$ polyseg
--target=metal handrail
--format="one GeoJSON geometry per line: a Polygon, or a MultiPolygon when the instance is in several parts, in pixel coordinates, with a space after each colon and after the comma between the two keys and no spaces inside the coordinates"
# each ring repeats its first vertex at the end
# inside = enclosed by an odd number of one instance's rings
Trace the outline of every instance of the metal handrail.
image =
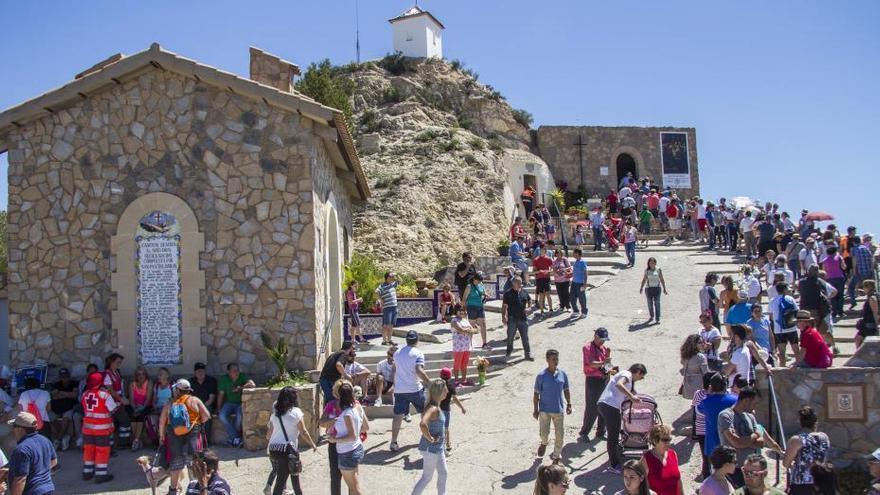
{"type": "MultiPolygon", "coordinates": [[[[779,430],[779,434],[778,436],[780,445],[784,451],[787,449],[786,440],[779,407],[772,376],[772,375],[767,374],[769,392],[771,397],[770,410],[770,416],[771,426],[772,428],[773,413],[775,412],[776,419],[779,430]]],[[[778,485],[780,482],[780,471],[781,459],[777,459],[776,468],[776,479],[774,486],[778,485]]]]}
{"type": "Polygon", "coordinates": [[[338,308],[334,305],[331,311],[330,317],[327,322],[324,331],[318,356],[319,358],[325,354],[326,350],[329,340],[329,336],[330,330],[336,318],[338,308]]]}

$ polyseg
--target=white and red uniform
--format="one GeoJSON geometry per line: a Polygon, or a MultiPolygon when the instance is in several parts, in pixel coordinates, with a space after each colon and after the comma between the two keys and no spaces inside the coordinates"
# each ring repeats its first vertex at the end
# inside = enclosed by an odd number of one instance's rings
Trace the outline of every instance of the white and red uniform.
{"type": "Polygon", "coordinates": [[[111,447],[111,439],[114,432],[113,414],[118,406],[109,393],[99,387],[87,388],[83,393],[81,400],[83,411],[82,431],[83,435],[83,479],[89,479],[96,476],[99,481],[108,477],[108,465],[111,447]]]}

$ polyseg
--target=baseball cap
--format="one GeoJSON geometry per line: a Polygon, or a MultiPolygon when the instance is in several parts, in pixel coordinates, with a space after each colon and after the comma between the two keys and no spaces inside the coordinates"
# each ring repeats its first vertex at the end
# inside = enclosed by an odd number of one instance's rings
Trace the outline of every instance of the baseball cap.
{"type": "Polygon", "coordinates": [[[69,369],[65,368],[61,368],[60,370],[59,368],[58,375],[61,377],[70,377],[70,373],[69,369]]]}
{"type": "Polygon", "coordinates": [[[189,381],[185,379],[180,379],[175,382],[175,383],[173,387],[180,390],[191,390],[191,385],[189,381]]]}
{"type": "Polygon", "coordinates": [[[604,327],[600,327],[595,330],[595,335],[597,336],[604,341],[609,341],[610,339],[608,330],[604,327]]]}
{"type": "Polygon", "coordinates": [[[206,369],[206,365],[205,364],[201,362],[197,362],[194,366],[194,371],[199,370],[204,370],[206,369]]]}
{"type": "Polygon", "coordinates": [[[445,367],[441,369],[440,373],[440,377],[443,379],[448,379],[452,377],[452,373],[450,368],[446,367],[445,367]]]}
{"type": "Polygon", "coordinates": [[[27,412],[22,411],[17,414],[14,419],[7,421],[8,425],[27,428],[36,428],[37,424],[37,420],[35,416],[27,412]]]}
{"type": "Polygon", "coordinates": [[[412,330],[408,331],[405,337],[406,341],[417,341],[418,339],[418,333],[415,331],[412,330]]]}

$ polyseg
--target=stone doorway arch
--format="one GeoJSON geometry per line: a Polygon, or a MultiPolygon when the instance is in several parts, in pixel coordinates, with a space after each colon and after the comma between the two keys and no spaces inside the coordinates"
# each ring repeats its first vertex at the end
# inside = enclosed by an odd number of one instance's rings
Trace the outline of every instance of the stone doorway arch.
{"type": "Polygon", "coordinates": [[[200,232],[196,215],[184,200],[172,194],[157,192],[143,195],[129,204],[119,219],[115,235],[111,239],[111,256],[115,258],[115,270],[111,275],[111,290],[115,295],[116,305],[111,314],[112,328],[115,332],[115,348],[125,356],[123,371],[130,374],[140,364],[154,367],[167,366],[173,375],[192,373],[192,363],[205,362],[207,353],[201,337],[206,325],[206,311],[200,301],[200,291],[205,289],[205,272],[199,269],[199,253],[205,250],[204,234],[200,232]],[[139,287],[146,284],[139,274],[148,269],[146,258],[142,261],[140,257],[146,247],[142,242],[145,227],[157,231],[169,226],[169,236],[178,241],[175,251],[178,290],[176,294],[178,311],[176,320],[179,331],[175,336],[162,326],[162,314],[142,314],[147,290],[168,290],[167,284],[158,289],[155,283],[151,289],[139,287]],[[155,345],[168,349],[169,360],[165,362],[148,362],[157,356],[155,345]],[[145,222],[145,218],[158,219],[159,225],[145,222]],[[151,330],[154,335],[140,335],[145,328],[151,330]],[[160,323],[151,327],[146,321],[151,319],[160,323]],[[153,346],[152,351],[144,346],[153,346]],[[148,356],[145,364],[143,356],[148,356]],[[161,335],[155,335],[157,329],[161,335]]]}
{"type": "Polygon", "coordinates": [[[343,292],[342,283],[342,267],[343,259],[337,210],[333,207],[329,206],[325,223],[326,240],[325,271],[327,275],[327,282],[325,304],[325,325],[329,321],[330,329],[329,347],[325,350],[327,355],[340,348],[344,339],[342,322],[344,317],[342,299],[343,292]]]}
{"type": "Polygon", "coordinates": [[[619,186],[623,178],[627,176],[630,172],[635,180],[639,178],[635,159],[628,153],[622,153],[617,156],[616,160],[617,182],[619,186]]]}

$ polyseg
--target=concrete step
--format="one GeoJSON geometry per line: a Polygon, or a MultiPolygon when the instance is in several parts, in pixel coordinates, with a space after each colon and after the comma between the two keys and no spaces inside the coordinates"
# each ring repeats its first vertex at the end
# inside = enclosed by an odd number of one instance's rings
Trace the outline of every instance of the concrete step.
{"type": "MultiPolygon", "coordinates": [[[[373,367],[380,361],[386,358],[387,346],[378,345],[367,348],[360,347],[358,351],[356,361],[368,367],[373,367]]],[[[453,355],[451,347],[440,344],[444,349],[422,349],[424,353],[426,362],[439,361],[451,362],[453,355]]],[[[471,357],[483,356],[488,358],[492,361],[504,357],[505,349],[500,344],[495,346],[490,350],[485,350],[475,347],[471,350],[471,357]]],[[[491,345],[492,341],[501,338],[501,333],[496,331],[487,335],[491,345]]]]}

